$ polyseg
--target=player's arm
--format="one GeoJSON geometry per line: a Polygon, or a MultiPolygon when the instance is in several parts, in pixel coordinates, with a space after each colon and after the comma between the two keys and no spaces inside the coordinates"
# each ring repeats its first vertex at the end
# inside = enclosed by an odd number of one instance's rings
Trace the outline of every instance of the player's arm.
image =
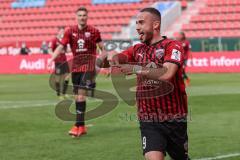
{"type": "Polygon", "coordinates": [[[155,69],[156,68],[151,68],[143,67],[139,65],[134,65],[128,64],[118,65],[114,66],[120,68],[121,72],[125,74],[135,74],[143,76],[149,79],[156,80],[170,80],[176,73],[177,69],[178,71],[179,66],[173,63],[167,62],[166,63],[165,62],[163,66],[164,67],[155,69]]]}
{"type": "MultiPolygon", "coordinates": [[[[156,80],[168,80],[172,79],[175,75],[177,71],[179,68],[179,66],[177,64],[169,62],[165,62],[167,63],[164,63],[162,68],[155,69],[153,68],[149,68],[143,67],[142,70],[139,71],[139,74],[146,77],[146,78],[156,80]]],[[[136,74],[138,74],[137,72],[136,74]]]]}
{"type": "Polygon", "coordinates": [[[64,48],[65,47],[61,44],[57,46],[57,47],[51,55],[52,55],[51,59],[50,59],[49,63],[52,63],[63,50],[64,48]]]}
{"type": "Polygon", "coordinates": [[[106,68],[107,68],[113,65],[119,64],[119,57],[125,57],[125,56],[118,53],[119,52],[113,51],[108,52],[104,51],[106,52],[101,52],[103,53],[99,55],[96,62],[97,62],[97,66],[101,68],[101,67],[106,68]]]}
{"type": "Polygon", "coordinates": [[[100,42],[98,42],[97,45],[98,57],[96,59],[96,64],[100,69],[103,65],[104,59],[106,59],[107,55],[107,53],[104,47],[104,45],[102,41],[100,42]]]}
{"type": "Polygon", "coordinates": [[[182,46],[181,48],[179,44],[172,43],[166,50],[163,67],[159,68],[151,68],[143,67],[139,65],[132,65],[128,64],[122,65],[118,65],[122,73],[127,74],[136,74],[144,76],[149,79],[158,80],[168,80],[172,79],[175,75],[177,71],[181,66],[183,63],[183,51],[182,46]]]}
{"type": "Polygon", "coordinates": [[[48,53],[51,55],[53,55],[53,46],[52,48],[53,44],[54,43],[50,42],[48,48],[48,53]]]}
{"type": "Polygon", "coordinates": [[[114,50],[109,52],[105,52],[99,56],[99,64],[100,62],[102,66],[106,64],[102,64],[105,62],[109,63],[104,67],[106,67],[115,66],[119,64],[125,64],[129,62],[133,62],[134,61],[133,58],[133,46],[124,51],[120,53],[119,53],[115,51],[114,50]]]}
{"type": "Polygon", "coordinates": [[[67,54],[68,53],[72,52],[71,49],[70,44],[68,42],[66,49],[67,54]]]}
{"type": "Polygon", "coordinates": [[[60,43],[54,51],[50,60],[49,63],[50,64],[55,60],[60,53],[64,50],[64,46],[65,46],[69,43],[71,34],[71,29],[69,28],[68,27],[64,33],[64,35],[60,43]]]}
{"type": "Polygon", "coordinates": [[[126,50],[120,53],[118,53],[115,51],[110,52],[108,55],[108,59],[111,63],[111,65],[127,64],[135,61],[134,58],[134,48],[138,46],[133,46],[131,47],[130,47],[126,50]]]}

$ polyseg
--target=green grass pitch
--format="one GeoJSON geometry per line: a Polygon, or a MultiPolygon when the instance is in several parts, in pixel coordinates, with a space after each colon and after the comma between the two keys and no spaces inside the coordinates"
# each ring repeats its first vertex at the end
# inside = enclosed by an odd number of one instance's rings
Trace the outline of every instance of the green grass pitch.
{"type": "MultiPolygon", "coordinates": [[[[88,121],[87,123],[92,125],[88,130],[88,134],[78,139],[74,139],[67,135],[68,130],[72,127],[73,122],[66,122],[57,118],[54,111],[54,107],[58,100],[53,90],[49,87],[48,82],[49,75],[0,75],[0,160],[105,160],[143,160],[139,133],[138,124],[135,120],[135,114],[136,108],[128,105],[120,100],[119,106],[113,111],[102,117],[88,121]]],[[[191,87],[188,88],[189,100],[189,142],[190,154],[193,159],[223,155],[234,153],[240,153],[240,74],[191,74],[191,87]]],[[[114,92],[110,79],[103,76],[98,76],[98,89],[114,92]]],[[[88,108],[95,108],[99,102],[95,100],[88,101],[88,108]]],[[[240,156],[231,158],[225,158],[231,160],[239,160],[240,156]]]]}

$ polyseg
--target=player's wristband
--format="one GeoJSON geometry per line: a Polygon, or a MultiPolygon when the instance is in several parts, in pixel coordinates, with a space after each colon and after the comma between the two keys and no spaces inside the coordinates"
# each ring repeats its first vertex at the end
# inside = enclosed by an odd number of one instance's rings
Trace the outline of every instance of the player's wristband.
{"type": "Polygon", "coordinates": [[[132,72],[135,74],[141,74],[142,70],[142,66],[136,65],[134,65],[133,68],[132,72]]]}

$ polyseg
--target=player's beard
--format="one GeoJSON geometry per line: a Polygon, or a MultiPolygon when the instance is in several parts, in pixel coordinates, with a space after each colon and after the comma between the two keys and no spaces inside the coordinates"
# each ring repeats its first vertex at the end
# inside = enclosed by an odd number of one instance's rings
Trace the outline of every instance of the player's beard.
{"type": "Polygon", "coordinates": [[[148,45],[150,44],[153,37],[153,32],[145,32],[143,36],[142,37],[141,36],[142,40],[140,39],[142,42],[148,45]]]}

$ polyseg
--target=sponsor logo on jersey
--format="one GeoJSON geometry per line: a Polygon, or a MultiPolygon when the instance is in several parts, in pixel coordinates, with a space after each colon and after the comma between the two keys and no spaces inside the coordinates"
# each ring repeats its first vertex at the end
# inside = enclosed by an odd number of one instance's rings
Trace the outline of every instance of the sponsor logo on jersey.
{"type": "Polygon", "coordinates": [[[84,48],[85,41],[83,39],[79,39],[77,42],[78,45],[78,49],[76,49],[76,52],[83,52],[87,51],[87,48],[84,48]]]}
{"type": "Polygon", "coordinates": [[[181,52],[179,50],[173,49],[172,52],[171,59],[179,61],[181,60],[181,52]]]}

